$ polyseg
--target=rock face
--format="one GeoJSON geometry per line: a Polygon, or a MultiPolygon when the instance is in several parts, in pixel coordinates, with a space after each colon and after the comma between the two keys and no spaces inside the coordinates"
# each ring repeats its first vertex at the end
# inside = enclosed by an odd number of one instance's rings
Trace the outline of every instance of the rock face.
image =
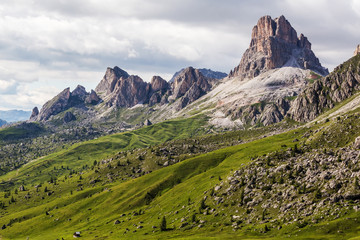
{"type": "Polygon", "coordinates": [[[290,117],[297,121],[304,122],[312,120],[315,118],[327,108],[333,108],[337,102],[338,103],[352,96],[356,91],[360,90],[360,55],[356,55],[351,59],[335,68],[331,74],[315,82],[307,87],[299,97],[297,97],[291,105],[289,112],[290,117]]]}
{"type": "Polygon", "coordinates": [[[54,98],[44,104],[41,110],[36,119],[37,120],[41,121],[46,120],[48,120],[51,115],[55,115],[65,110],[68,106],[69,100],[71,95],[70,90],[70,88],[66,88],[54,98]]]}
{"type": "Polygon", "coordinates": [[[108,107],[124,107],[129,108],[139,104],[148,104],[152,106],[156,104],[165,104],[171,101],[175,101],[181,98],[177,103],[177,109],[181,109],[190,103],[196,100],[210,90],[215,80],[202,75],[199,70],[189,67],[180,72],[171,84],[157,75],[153,77],[150,83],[144,82],[139,76],[129,75],[124,71],[117,67],[113,68],[108,68],[104,77],[96,88],[96,92],[103,97],[108,107]]]}
{"type": "Polygon", "coordinates": [[[119,80],[120,79],[125,79],[129,77],[129,74],[123,70],[116,66],[112,69],[113,68],[107,68],[106,72],[103,78],[96,88],[95,91],[100,94],[105,94],[105,95],[109,94],[114,91],[115,86],[119,80]]]}
{"type": "Polygon", "coordinates": [[[77,119],[76,118],[73,114],[74,113],[68,112],[66,112],[63,119],[64,123],[68,123],[77,119]]]}
{"type": "Polygon", "coordinates": [[[30,119],[34,119],[38,116],[39,112],[39,111],[37,107],[34,107],[32,111],[32,113],[30,117],[30,119]]]}
{"type": "MultiPolygon", "coordinates": [[[[170,93],[170,85],[167,81],[163,79],[159,76],[154,76],[151,81],[150,86],[151,86],[149,102],[149,106],[152,106],[158,103],[161,103],[162,98],[164,97],[166,98],[165,94],[169,95],[170,93]]],[[[165,102],[162,104],[167,103],[166,99],[165,102]]]]}
{"type": "Polygon", "coordinates": [[[260,18],[256,26],[253,27],[250,46],[244,54],[239,64],[229,75],[230,77],[239,76],[242,78],[253,78],[265,71],[276,68],[279,68],[285,65],[299,67],[303,69],[310,69],[322,75],[328,75],[328,70],[322,67],[318,59],[311,50],[311,44],[303,34],[297,37],[297,33],[283,15],[273,20],[270,16],[265,16],[260,18]]]}
{"type": "Polygon", "coordinates": [[[142,104],[147,103],[148,97],[150,90],[150,85],[144,82],[140,77],[136,76],[130,76],[127,78],[120,77],[116,83],[115,83],[113,91],[111,92],[107,101],[107,106],[125,107],[129,108],[137,104],[142,104]]]}
{"type": "Polygon", "coordinates": [[[91,89],[91,92],[89,96],[87,97],[85,102],[88,104],[92,104],[95,105],[100,102],[101,99],[100,98],[93,89],[92,91],[91,89]]]}
{"type": "Polygon", "coordinates": [[[360,55],[360,43],[356,48],[354,52],[354,56],[358,55],[359,53],[360,55]]]}
{"type": "Polygon", "coordinates": [[[172,90],[173,94],[170,99],[175,100],[181,98],[178,102],[176,109],[179,110],[183,108],[189,104],[193,102],[211,90],[212,86],[212,79],[207,78],[201,74],[199,70],[191,67],[188,67],[181,72],[174,80],[172,84],[172,90]]]}
{"type": "Polygon", "coordinates": [[[96,104],[101,100],[92,90],[92,94],[87,93],[84,87],[79,84],[71,93],[69,88],[65,89],[55,97],[49,101],[44,104],[39,113],[38,109],[35,107],[33,110],[33,112],[30,118],[31,121],[46,121],[52,116],[64,111],[71,107],[84,105],[90,98],[92,104],[96,104]]]}
{"type": "MultiPolygon", "coordinates": [[[[223,72],[216,71],[210,70],[212,69],[200,68],[202,69],[198,69],[200,73],[204,76],[208,78],[215,79],[219,80],[224,78],[228,75],[227,74],[223,72]]],[[[171,83],[174,82],[175,78],[185,70],[185,68],[182,69],[174,74],[172,78],[169,82],[171,83]]]]}

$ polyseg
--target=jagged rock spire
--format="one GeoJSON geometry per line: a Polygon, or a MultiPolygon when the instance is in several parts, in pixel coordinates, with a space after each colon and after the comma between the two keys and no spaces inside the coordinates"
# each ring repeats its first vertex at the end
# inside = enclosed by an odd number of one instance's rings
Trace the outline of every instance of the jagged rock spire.
{"type": "Polygon", "coordinates": [[[255,77],[261,73],[268,70],[281,67],[286,64],[290,66],[313,70],[323,75],[328,75],[328,70],[322,67],[318,59],[311,50],[311,44],[306,37],[302,34],[298,37],[296,31],[286,19],[284,16],[273,19],[269,16],[262,16],[259,20],[256,26],[253,27],[250,45],[244,54],[238,66],[230,73],[230,77],[239,76],[242,78],[251,78],[255,77]]]}

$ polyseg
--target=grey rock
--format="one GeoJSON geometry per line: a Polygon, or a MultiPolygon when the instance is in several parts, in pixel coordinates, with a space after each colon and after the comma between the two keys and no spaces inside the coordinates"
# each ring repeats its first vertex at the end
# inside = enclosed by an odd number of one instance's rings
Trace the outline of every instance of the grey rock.
{"type": "Polygon", "coordinates": [[[242,78],[252,78],[267,70],[281,67],[288,63],[289,60],[294,59],[292,65],[298,66],[304,69],[311,69],[323,75],[328,75],[328,70],[322,67],[319,61],[311,50],[311,44],[303,34],[297,37],[297,33],[283,15],[273,20],[270,16],[265,16],[260,18],[257,24],[252,31],[252,36],[250,46],[245,52],[238,66],[229,73],[229,77],[238,76],[242,78]]]}
{"type": "Polygon", "coordinates": [[[39,111],[37,107],[34,107],[31,114],[30,119],[30,120],[35,119],[36,119],[37,115],[38,117],[39,111]]]}
{"type": "Polygon", "coordinates": [[[68,123],[72,121],[76,120],[76,118],[73,113],[69,112],[66,112],[63,119],[64,123],[68,123]]]}

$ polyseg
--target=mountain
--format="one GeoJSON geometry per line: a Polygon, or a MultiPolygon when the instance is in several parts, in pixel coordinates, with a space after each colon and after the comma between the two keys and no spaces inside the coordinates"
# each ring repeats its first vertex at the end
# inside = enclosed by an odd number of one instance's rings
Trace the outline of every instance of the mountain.
{"type": "Polygon", "coordinates": [[[289,112],[289,116],[293,119],[300,122],[306,122],[314,119],[326,109],[330,109],[339,103],[352,96],[360,90],[360,55],[356,54],[354,57],[335,68],[333,72],[329,75],[316,81],[304,89],[303,93],[295,99],[289,112]]]}
{"type": "Polygon", "coordinates": [[[328,74],[328,70],[322,67],[318,59],[311,49],[311,42],[301,33],[298,37],[296,31],[284,16],[273,19],[269,15],[260,18],[257,24],[252,31],[250,45],[242,57],[239,65],[227,75],[207,69],[185,68],[175,74],[171,81],[167,82],[159,76],[154,76],[150,83],[143,81],[139,76],[131,75],[119,67],[107,68],[103,78],[91,94],[86,92],[84,88],[80,86],[72,92],[68,88],[45,104],[36,117],[32,117],[31,121],[48,121],[52,115],[64,122],[64,111],[71,111],[74,117],[66,119],[80,119],[76,121],[65,122],[74,124],[84,118],[89,125],[95,122],[113,121],[125,125],[141,124],[147,119],[154,123],[164,121],[165,119],[190,117],[199,113],[209,116],[209,123],[218,127],[249,127],[257,124],[268,125],[282,121],[286,117],[294,98],[301,93],[309,83],[328,74]]]}
{"type": "Polygon", "coordinates": [[[0,127],[6,124],[8,123],[4,120],[0,119],[0,127]]]}
{"type": "Polygon", "coordinates": [[[28,119],[31,113],[32,112],[20,110],[10,110],[4,111],[0,110],[0,119],[2,119],[8,122],[13,122],[24,121],[28,119]]]}
{"type": "Polygon", "coordinates": [[[71,92],[69,87],[65,89],[55,97],[44,104],[40,111],[35,107],[32,112],[30,119],[32,121],[44,121],[49,120],[50,117],[58,114],[68,109],[76,106],[82,109],[87,103],[94,104],[99,103],[95,100],[99,100],[98,96],[94,92],[88,93],[83,86],[79,85],[71,92]]]}
{"type": "MultiPolygon", "coordinates": [[[[227,74],[222,72],[216,71],[210,70],[212,69],[200,68],[202,69],[198,69],[201,74],[206,77],[214,79],[222,79],[226,77],[227,75],[227,74]]],[[[170,81],[169,81],[170,83],[174,81],[174,80],[179,74],[185,70],[185,68],[182,69],[174,74],[170,81]]]]}
{"type": "Polygon", "coordinates": [[[289,23],[283,15],[273,20],[270,16],[265,16],[260,18],[257,24],[252,31],[250,46],[245,52],[238,66],[230,73],[230,77],[239,76],[242,78],[253,78],[266,71],[271,69],[280,68],[284,66],[289,66],[298,67],[304,69],[310,69],[322,75],[328,75],[328,70],[322,67],[319,61],[315,56],[311,49],[311,44],[306,37],[302,34],[298,37],[295,29],[289,23]]]}
{"type": "Polygon", "coordinates": [[[245,52],[241,59],[240,64],[232,70],[229,76],[219,81],[211,91],[199,99],[182,111],[172,112],[173,117],[188,116],[195,109],[203,109],[202,113],[209,115],[211,124],[222,127],[249,127],[257,124],[264,125],[268,125],[282,121],[287,116],[291,103],[303,90],[307,85],[316,79],[328,74],[327,69],[323,68],[314,54],[311,49],[311,44],[307,38],[302,35],[298,37],[296,31],[284,17],[282,16],[273,20],[268,16],[261,17],[257,24],[253,29],[249,48],[245,52]]]}

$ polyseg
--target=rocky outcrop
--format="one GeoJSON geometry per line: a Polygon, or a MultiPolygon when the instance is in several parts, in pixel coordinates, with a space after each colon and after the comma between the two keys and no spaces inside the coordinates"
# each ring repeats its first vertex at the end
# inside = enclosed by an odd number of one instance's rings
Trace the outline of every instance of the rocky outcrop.
{"type": "Polygon", "coordinates": [[[34,107],[31,114],[30,119],[34,119],[38,116],[39,112],[39,111],[37,107],[34,107]]]}
{"type": "Polygon", "coordinates": [[[113,92],[115,87],[119,81],[121,79],[125,79],[129,77],[129,74],[125,71],[116,66],[113,68],[108,67],[105,74],[103,78],[100,82],[95,89],[95,91],[99,94],[107,95],[113,92]]]}
{"type": "Polygon", "coordinates": [[[357,55],[346,62],[335,68],[331,74],[315,82],[306,88],[300,96],[295,99],[291,106],[288,115],[295,120],[300,122],[304,122],[312,120],[315,118],[326,109],[333,108],[337,102],[338,103],[352,96],[356,91],[360,90],[360,55],[357,55]]]}
{"type": "Polygon", "coordinates": [[[156,104],[161,103],[162,98],[167,96],[165,96],[165,94],[169,95],[170,93],[170,85],[167,81],[163,79],[159,76],[154,76],[152,79],[150,84],[151,88],[149,99],[149,106],[152,106],[156,104]]]}
{"type": "MultiPolygon", "coordinates": [[[[215,79],[219,80],[224,78],[228,75],[226,73],[217,71],[212,71],[214,70],[203,68],[199,68],[201,69],[198,69],[201,74],[206,77],[211,79],[215,79]]],[[[175,73],[169,82],[171,83],[174,82],[175,78],[185,70],[185,68],[184,68],[179,71],[175,73]]]]}
{"type": "Polygon", "coordinates": [[[64,123],[68,123],[72,121],[76,120],[76,118],[74,114],[70,112],[66,112],[63,119],[64,123]]]}
{"type": "Polygon", "coordinates": [[[98,96],[94,90],[91,90],[91,92],[89,96],[87,97],[85,102],[88,104],[92,104],[95,105],[101,101],[100,97],[98,96]]]}
{"type": "Polygon", "coordinates": [[[131,107],[137,104],[143,104],[148,102],[148,98],[150,90],[150,84],[144,82],[140,77],[131,75],[127,78],[120,78],[116,83],[112,92],[109,96],[107,103],[106,101],[107,106],[126,107],[131,107]]]}
{"type": "Polygon", "coordinates": [[[95,104],[99,103],[101,99],[97,95],[93,90],[90,95],[83,86],[79,85],[71,92],[69,87],[65,89],[55,97],[49,101],[44,104],[40,111],[35,107],[30,118],[30,121],[44,121],[48,120],[51,116],[56,115],[72,107],[80,106],[84,106],[84,104],[88,103],[95,104]]]}
{"type": "Polygon", "coordinates": [[[199,70],[191,67],[188,67],[181,72],[174,80],[172,84],[172,89],[173,95],[169,98],[173,101],[177,99],[181,98],[177,103],[176,109],[179,110],[196,100],[210,91],[212,87],[213,79],[207,78],[201,74],[199,70]]]}
{"type": "Polygon", "coordinates": [[[229,77],[240,76],[240,78],[253,78],[265,71],[286,65],[303,68],[304,69],[310,69],[322,75],[328,75],[328,70],[322,67],[318,59],[311,50],[311,44],[303,34],[297,37],[297,33],[283,15],[273,20],[270,16],[265,16],[260,18],[256,26],[253,28],[250,46],[245,52],[238,66],[230,72],[229,77]]]}
{"type": "Polygon", "coordinates": [[[260,102],[259,103],[239,108],[236,112],[229,111],[226,115],[230,115],[232,119],[239,119],[245,125],[253,125],[260,124],[266,126],[282,121],[286,115],[290,107],[289,101],[285,99],[278,99],[277,101],[272,103],[260,102]]]}
{"type": "Polygon", "coordinates": [[[159,76],[153,76],[150,83],[151,85],[151,91],[154,92],[159,92],[159,91],[163,93],[169,90],[170,86],[168,82],[159,76]]]}
{"type": "Polygon", "coordinates": [[[360,43],[356,48],[354,52],[354,56],[358,55],[359,53],[360,55],[360,43]]]}
{"type": "Polygon", "coordinates": [[[148,126],[152,125],[152,122],[148,119],[146,119],[143,124],[145,125],[143,126],[148,126]]]}
{"type": "Polygon", "coordinates": [[[71,94],[70,89],[71,88],[66,88],[54,98],[44,104],[40,112],[35,120],[43,121],[48,120],[50,116],[55,115],[67,109],[71,94]]]}

